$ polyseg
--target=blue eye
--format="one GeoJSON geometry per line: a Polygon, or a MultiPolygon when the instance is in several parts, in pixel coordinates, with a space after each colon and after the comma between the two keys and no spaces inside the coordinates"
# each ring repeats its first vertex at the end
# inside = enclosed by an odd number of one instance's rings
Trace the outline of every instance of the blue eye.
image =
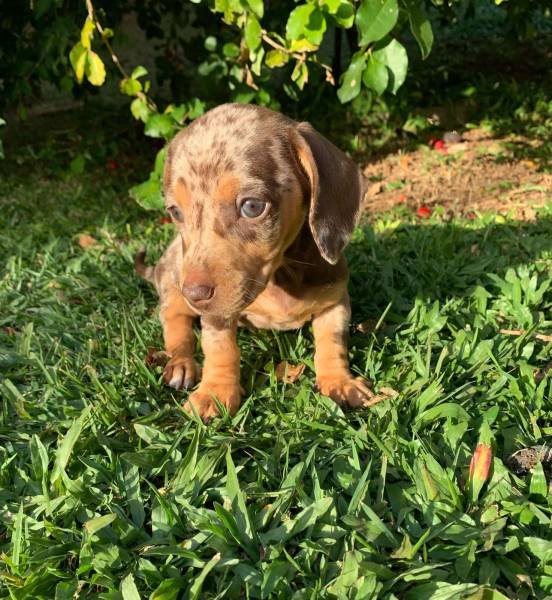
{"type": "Polygon", "coordinates": [[[254,198],[247,198],[242,201],[239,210],[240,216],[251,219],[256,218],[262,215],[265,211],[268,205],[268,203],[262,200],[254,198]]]}
{"type": "Polygon", "coordinates": [[[173,220],[181,222],[183,219],[182,212],[177,206],[173,205],[167,208],[167,210],[173,219],[173,220]]]}

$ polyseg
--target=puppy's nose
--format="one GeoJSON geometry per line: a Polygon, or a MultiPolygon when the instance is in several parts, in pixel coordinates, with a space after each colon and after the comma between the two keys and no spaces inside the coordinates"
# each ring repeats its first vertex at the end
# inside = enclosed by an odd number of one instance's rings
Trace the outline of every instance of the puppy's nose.
{"type": "Polygon", "coordinates": [[[213,283],[206,275],[200,274],[190,274],[185,279],[182,286],[182,292],[188,301],[193,305],[200,307],[207,305],[214,295],[215,287],[213,283]]]}

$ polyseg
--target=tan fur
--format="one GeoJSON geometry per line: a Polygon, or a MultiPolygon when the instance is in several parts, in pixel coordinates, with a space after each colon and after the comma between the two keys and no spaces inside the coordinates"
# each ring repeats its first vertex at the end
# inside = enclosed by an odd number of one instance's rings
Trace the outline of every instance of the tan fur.
{"type": "Polygon", "coordinates": [[[294,329],[312,320],[316,347],[315,364],[318,389],[339,403],[354,406],[370,406],[372,395],[366,384],[350,375],[346,342],[350,313],[347,291],[347,269],[342,253],[356,223],[361,197],[360,174],[353,162],[306,123],[299,124],[286,117],[263,108],[246,105],[223,105],[209,112],[176,136],[170,145],[164,175],[166,207],[178,206],[183,218],[175,223],[179,234],[154,269],[145,266],[142,253],[136,261],[138,272],[155,283],[160,299],[165,344],[172,357],[165,372],[165,381],[178,388],[197,382],[200,373],[193,357],[195,342],[192,327],[193,318],[199,315],[202,323],[202,344],[205,357],[202,382],[189,398],[186,407],[206,419],[218,414],[215,398],[233,415],[240,404],[239,351],[236,341],[237,323],[261,328],[294,329]],[[239,214],[239,204],[247,197],[270,203],[265,215],[250,220],[239,214]],[[212,296],[191,297],[190,285],[214,290],[212,296]]]}

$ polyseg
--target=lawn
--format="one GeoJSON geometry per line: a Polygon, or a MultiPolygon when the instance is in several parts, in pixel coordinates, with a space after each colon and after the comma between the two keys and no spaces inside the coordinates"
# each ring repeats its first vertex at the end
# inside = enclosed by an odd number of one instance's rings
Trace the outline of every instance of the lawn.
{"type": "Polygon", "coordinates": [[[55,170],[56,148],[32,152],[32,144],[20,160],[0,165],[1,230],[0,331],[0,598],[43,599],[310,598],[460,599],[543,598],[552,597],[551,500],[540,463],[530,473],[515,475],[504,462],[517,449],[546,443],[552,434],[550,359],[552,324],[552,196],[526,222],[478,211],[466,217],[435,208],[427,220],[402,207],[366,219],[348,249],[353,307],[350,349],[353,371],[370,379],[388,398],[368,411],[346,412],[314,391],[312,335],[309,326],[298,332],[241,332],[243,404],[238,414],[203,425],[181,409],[186,396],[162,385],[160,365],[146,364],[149,349],[163,346],[154,291],[133,273],[132,254],[144,244],[155,258],[175,233],[154,214],[144,212],[127,195],[129,173],[127,166],[87,159],[55,170]],[[478,441],[490,441],[493,453],[490,477],[478,495],[468,483],[468,469],[478,441]],[[283,361],[307,367],[293,383],[279,382],[274,370],[283,361]]]}

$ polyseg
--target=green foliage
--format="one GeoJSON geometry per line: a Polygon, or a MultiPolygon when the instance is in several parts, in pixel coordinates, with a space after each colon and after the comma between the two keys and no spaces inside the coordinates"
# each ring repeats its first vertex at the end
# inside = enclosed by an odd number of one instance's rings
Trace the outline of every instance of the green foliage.
{"type": "Polygon", "coordinates": [[[0,252],[7,258],[1,283],[0,381],[0,597],[21,599],[84,598],[334,598],[545,598],[551,594],[552,544],[549,537],[552,502],[541,467],[522,477],[507,471],[503,458],[522,446],[550,443],[551,372],[539,381],[533,374],[550,362],[550,344],[533,339],[532,332],[551,332],[552,206],[544,207],[533,223],[519,223],[490,216],[443,221],[437,215],[420,225],[407,214],[383,215],[357,230],[348,252],[355,323],[374,317],[379,322],[370,335],[351,327],[350,355],[354,371],[374,380],[377,389],[392,387],[398,394],[370,410],[346,413],[313,390],[312,332],[239,332],[245,400],[237,416],[203,425],[190,418],[180,407],[184,397],[162,384],[161,369],[143,364],[148,347],[162,344],[154,291],[132,273],[132,252],[146,244],[154,260],[174,235],[173,226],[160,226],[124,197],[122,176],[93,165],[74,178],[43,173],[34,153],[25,164],[3,164],[0,181],[4,226],[0,235],[0,252]],[[468,483],[470,460],[481,442],[493,446],[492,470],[475,498],[468,483]],[[307,364],[305,374],[293,384],[277,383],[273,368],[282,360],[307,364]],[[98,241],[85,250],[74,240],[85,229],[98,241]],[[527,336],[501,336],[501,327],[528,328],[527,336]]]}

